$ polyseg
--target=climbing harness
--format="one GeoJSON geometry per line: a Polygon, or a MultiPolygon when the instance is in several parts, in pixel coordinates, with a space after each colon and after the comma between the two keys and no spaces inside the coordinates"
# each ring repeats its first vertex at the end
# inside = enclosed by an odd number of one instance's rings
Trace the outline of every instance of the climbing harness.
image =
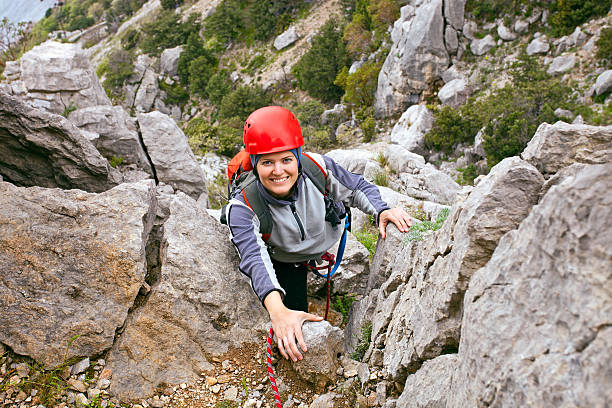
{"type": "MultiPolygon", "coordinates": [[[[310,263],[305,264],[308,268],[310,270],[318,276],[327,280],[327,295],[325,316],[324,319],[327,320],[330,302],[331,278],[335,273],[341,262],[346,244],[347,231],[350,229],[350,213],[346,218],[344,231],[337,252],[337,260],[333,254],[327,252],[321,256],[321,260],[328,262],[328,265],[316,266],[310,263]],[[327,269],[327,274],[324,275],[318,272],[318,270],[327,269]]],[[[270,329],[267,340],[266,352],[267,366],[270,380],[274,394],[276,408],[282,408],[282,405],[274,374],[271,357],[272,340],[274,332],[272,326],[270,329]]]]}

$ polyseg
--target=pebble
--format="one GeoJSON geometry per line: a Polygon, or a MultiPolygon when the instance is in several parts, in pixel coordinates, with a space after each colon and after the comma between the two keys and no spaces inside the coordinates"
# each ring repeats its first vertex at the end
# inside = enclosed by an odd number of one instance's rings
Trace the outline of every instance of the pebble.
{"type": "Polygon", "coordinates": [[[106,379],[100,379],[97,384],[97,387],[102,390],[107,389],[110,385],[110,380],[106,379]]]}
{"type": "Polygon", "coordinates": [[[29,372],[29,368],[27,364],[25,363],[21,363],[16,366],[17,375],[21,378],[24,378],[28,376],[29,372]]]}
{"type": "Polygon", "coordinates": [[[89,403],[89,401],[85,395],[81,393],[80,393],[75,396],[75,401],[80,407],[81,403],[83,405],[88,405],[89,403]]]}
{"type": "Polygon", "coordinates": [[[226,374],[222,375],[217,378],[218,382],[218,383],[223,384],[227,383],[231,381],[231,377],[229,374],[226,374]]]}
{"type": "Polygon", "coordinates": [[[218,381],[217,378],[213,377],[208,377],[206,378],[207,384],[208,386],[212,386],[216,384],[217,384],[218,381]]]}
{"type": "Polygon", "coordinates": [[[234,401],[237,399],[238,395],[238,391],[237,387],[233,386],[231,387],[225,391],[224,395],[224,399],[234,401]]]}
{"type": "Polygon", "coordinates": [[[215,385],[211,387],[211,391],[215,394],[219,393],[219,392],[221,388],[222,387],[218,384],[215,385]]]}
{"type": "Polygon", "coordinates": [[[69,379],[67,383],[68,387],[79,392],[83,393],[87,391],[87,388],[83,382],[72,378],[70,379],[69,379]]]}
{"type": "Polygon", "coordinates": [[[85,358],[77,363],[73,366],[71,371],[72,375],[77,375],[82,373],[88,369],[90,365],[90,361],[89,358],[85,358]]]}

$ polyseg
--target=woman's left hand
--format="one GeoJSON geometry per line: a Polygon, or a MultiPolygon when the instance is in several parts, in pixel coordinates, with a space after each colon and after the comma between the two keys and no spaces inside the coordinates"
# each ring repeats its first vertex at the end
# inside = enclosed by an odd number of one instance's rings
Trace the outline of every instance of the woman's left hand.
{"type": "Polygon", "coordinates": [[[388,222],[392,222],[401,232],[407,232],[410,228],[412,224],[412,219],[410,215],[400,208],[396,207],[397,208],[387,209],[380,213],[379,220],[379,231],[383,239],[387,238],[386,237],[386,227],[388,222]]]}

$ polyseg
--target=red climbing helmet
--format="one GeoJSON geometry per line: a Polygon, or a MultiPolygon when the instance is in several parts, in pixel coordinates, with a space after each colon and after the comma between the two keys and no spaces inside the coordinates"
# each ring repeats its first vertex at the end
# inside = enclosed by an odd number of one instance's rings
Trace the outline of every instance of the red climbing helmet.
{"type": "Polygon", "coordinates": [[[246,120],[244,125],[243,136],[245,149],[249,154],[254,155],[273,153],[292,149],[300,147],[304,144],[302,133],[298,120],[290,111],[282,107],[276,106],[268,106],[258,109],[250,114],[246,120]]]}

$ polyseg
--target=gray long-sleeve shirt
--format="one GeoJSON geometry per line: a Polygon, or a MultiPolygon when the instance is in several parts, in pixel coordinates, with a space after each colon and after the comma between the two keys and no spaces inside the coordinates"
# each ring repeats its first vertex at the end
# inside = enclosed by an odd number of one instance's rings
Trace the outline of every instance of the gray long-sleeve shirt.
{"type": "MultiPolygon", "coordinates": [[[[270,292],[276,290],[285,295],[284,291],[279,284],[270,258],[287,263],[297,263],[319,258],[337,242],[343,231],[344,223],[334,226],[325,220],[325,203],[323,195],[309,178],[302,175],[298,177],[292,197],[283,200],[272,197],[258,181],[259,192],[269,207],[272,219],[272,230],[267,243],[262,240],[259,228],[259,219],[245,202],[242,194],[237,194],[230,201],[226,210],[231,239],[238,251],[241,259],[239,270],[249,277],[254,290],[262,302],[270,292]]],[[[350,173],[327,156],[311,153],[309,155],[321,168],[326,175],[326,192],[335,202],[342,201],[367,213],[376,216],[389,207],[381,198],[377,187],[369,183],[360,175],[350,173]]]]}

